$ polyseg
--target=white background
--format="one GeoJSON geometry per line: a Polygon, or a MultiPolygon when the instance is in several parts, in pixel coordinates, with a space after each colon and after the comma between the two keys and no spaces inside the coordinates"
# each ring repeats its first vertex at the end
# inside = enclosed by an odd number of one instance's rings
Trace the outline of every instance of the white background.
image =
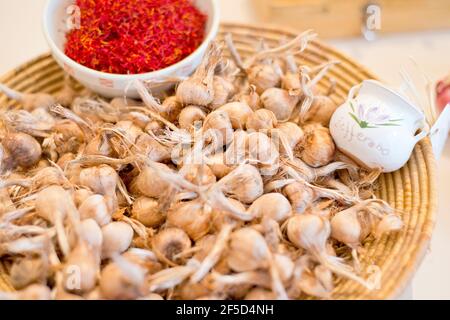
{"type": "MultiPolygon", "coordinates": [[[[398,83],[399,79],[398,74],[399,66],[411,55],[432,79],[436,80],[450,73],[450,30],[384,36],[371,44],[362,39],[333,40],[328,42],[350,55],[373,71],[383,79],[394,84],[398,83]]],[[[430,250],[425,260],[412,283],[412,290],[414,299],[450,299],[450,146],[449,142],[442,157],[438,163],[438,185],[440,196],[437,223],[430,250]]],[[[0,0],[0,75],[39,54],[47,52],[48,48],[41,31],[41,15],[45,0],[0,0]]],[[[222,11],[222,21],[229,21],[253,23],[259,19],[254,14],[249,0],[220,0],[222,11]]],[[[408,297],[412,294],[408,292],[404,297],[408,297]]]]}

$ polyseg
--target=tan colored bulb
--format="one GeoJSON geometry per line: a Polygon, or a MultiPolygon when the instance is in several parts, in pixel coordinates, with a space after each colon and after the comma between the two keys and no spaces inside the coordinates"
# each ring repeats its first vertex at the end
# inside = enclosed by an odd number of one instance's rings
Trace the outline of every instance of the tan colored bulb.
{"type": "Polygon", "coordinates": [[[33,284],[20,291],[14,292],[4,292],[0,293],[0,299],[3,300],[52,300],[52,293],[49,287],[45,285],[39,284],[33,284]]]}
{"type": "Polygon", "coordinates": [[[281,254],[275,254],[274,257],[275,264],[279,271],[280,277],[282,282],[288,284],[293,275],[295,264],[289,256],[281,254]]]}
{"type": "Polygon", "coordinates": [[[164,124],[156,120],[153,120],[147,124],[145,128],[145,132],[150,132],[157,136],[163,134],[164,130],[164,124]]]}
{"type": "Polygon", "coordinates": [[[221,58],[222,50],[220,46],[215,42],[211,42],[207,52],[204,57],[200,65],[191,77],[181,82],[176,89],[176,97],[179,102],[184,105],[190,105],[207,106],[214,100],[214,77],[215,69],[221,58]]]}
{"type": "Polygon", "coordinates": [[[74,191],[72,195],[73,200],[77,208],[81,207],[80,206],[85,200],[93,195],[94,195],[93,192],[87,189],[82,188],[74,191]]]}
{"type": "Polygon", "coordinates": [[[229,166],[225,164],[225,156],[223,152],[219,152],[221,153],[216,153],[211,156],[210,155],[207,159],[207,163],[209,167],[215,176],[219,179],[223,178],[225,176],[232,171],[232,167],[229,166]]]}
{"type": "Polygon", "coordinates": [[[94,219],[101,227],[110,223],[112,219],[111,214],[108,209],[108,205],[104,197],[101,195],[96,194],[88,197],[82,203],[78,208],[80,215],[81,219],[94,219]]]}
{"type": "Polygon", "coordinates": [[[84,154],[89,155],[99,155],[108,157],[112,155],[113,154],[113,150],[108,140],[102,135],[96,135],[93,139],[88,142],[84,151],[84,154]]]}
{"type": "Polygon", "coordinates": [[[224,110],[217,110],[210,113],[205,119],[203,126],[203,130],[206,134],[210,134],[214,135],[215,139],[218,140],[217,143],[219,146],[226,145],[231,142],[233,135],[233,129],[229,114],[224,110]]]}
{"type": "Polygon", "coordinates": [[[144,133],[138,136],[136,141],[136,145],[131,148],[134,153],[142,155],[153,161],[158,162],[162,162],[170,160],[171,158],[170,150],[166,147],[161,144],[148,134],[144,133]]]}
{"type": "Polygon", "coordinates": [[[228,264],[233,271],[238,272],[252,271],[255,270],[268,267],[269,249],[263,236],[258,232],[250,228],[242,228],[232,233],[230,240],[230,250],[227,258],[228,264]]]}
{"type": "Polygon", "coordinates": [[[245,164],[235,169],[230,173],[218,182],[224,185],[224,191],[230,195],[231,195],[241,202],[246,204],[250,204],[263,194],[263,182],[260,174],[258,170],[253,165],[245,164]]]}
{"type": "Polygon", "coordinates": [[[176,96],[169,96],[163,101],[162,106],[164,110],[163,116],[168,120],[171,122],[175,122],[178,118],[181,111],[183,107],[181,103],[178,101],[176,96]]]}
{"type": "Polygon", "coordinates": [[[292,243],[298,247],[308,250],[317,251],[325,248],[326,244],[331,232],[329,223],[318,216],[311,214],[302,214],[300,215],[295,215],[290,218],[287,223],[287,236],[292,243]]]}
{"type": "Polygon", "coordinates": [[[22,289],[34,283],[43,283],[46,279],[49,274],[49,267],[47,259],[44,257],[40,257],[38,258],[24,258],[12,264],[9,274],[10,280],[15,289],[18,290],[22,289]]]}
{"type": "Polygon", "coordinates": [[[108,258],[115,254],[125,252],[130,246],[132,242],[134,234],[133,228],[128,224],[124,222],[111,222],[102,228],[103,239],[102,256],[104,258],[108,258]]]}
{"type": "Polygon", "coordinates": [[[291,203],[294,211],[299,214],[305,213],[303,212],[308,208],[315,198],[315,194],[313,190],[309,187],[299,182],[295,182],[290,184],[283,188],[283,192],[287,197],[291,203]]]}
{"type": "Polygon", "coordinates": [[[204,296],[208,296],[211,292],[210,288],[209,288],[207,283],[203,282],[199,282],[201,283],[187,283],[183,285],[181,285],[178,291],[179,297],[180,299],[185,300],[195,300],[204,296]]]}
{"type": "Polygon", "coordinates": [[[373,289],[375,283],[363,279],[355,274],[351,268],[327,252],[327,242],[331,234],[331,229],[329,221],[313,214],[301,214],[299,215],[295,215],[288,220],[287,225],[287,234],[288,238],[295,246],[306,250],[317,260],[328,269],[337,274],[350,279],[360,284],[369,289],[373,289]]]}
{"type": "Polygon", "coordinates": [[[196,185],[204,186],[205,185],[210,185],[216,182],[216,177],[210,167],[206,165],[194,164],[189,164],[184,166],[182,170],[185,172],[184,177],[186,180],[196,185]]]}
{"type": "Polygon", "coordinates": [[[73,220],[79,220],[79,214],[75,206],[69,193],[60,186],[52,185],[40,191],[37,195],[35,203],[35,209],[38,215],[51,223],[55,226],[57,234],[58,242],[64,254],[68,256],[70,249],[64,225],[64,221],[68,217],[73,220]]]}
{"type": "Polygon", "coordinates": [[[275,87],[271,87],[265,91],[261,96],[261,100],[265,108],[273,112],[278,120],[279,121],[285,121],[289,120],[293,112],[299,101],[298,96],[291,96],[288,91],[275,87]]]}
{"type": "Polygon", "coordinates": [[[330,120],[332,116],[336,110],[338,106],[332,99],[327,96],[321,95],[313,97],[313,101],[308,111],[304,120],[305,122],[309,122],[318,123],[324,126],[329,126],[330,120]]]}
{"type": "Polygon", "coordinates": [[[201,238],[209,232],[211,226],[212,210],[210,207],[199,200],[191,200],[193,201],[180,202],[171,207],[167,214],[167,219],[168,225],[180,228],[186,232],[193,241],[196,241],[201,238]]]}
{"type": "Polygon", "coordinates": [[[69,164],[69,162],[75,159],[77,157],[72,153],[66,153],[62,155],[61,155],[56,163],[62,170],[66,169],[69,164]]]}
{"type": "Polygon", "coordinates": [[[150,117],[145,114],[141,112],[136,111],[132,111],[123,115],[123,120],[127,120],[131,121],[137,126],[141,129],[145,131],[145,129],[149,124],[152,121],[150,117]]]}
{"type": "Polygon", "coordinates": [[[179,128],[187,130],[191,130],[194,125],[198,122],[203,122],[203,121],[206,117],[206,116],[205,112],[199,107],[190,105],[184,108],[181,111],[178,118],[179,128]]]}
{"type": "Polygon", "coordinates": [[[65,262],[63,272],[62,270],[64,290],[75,293],[85,293],[94,289],[97,282],[97,277],[100,267],[98,258],[94,250],[84,241],[80,241],[70,254],[65,262]]]}
{"type": "MultiPolygon", "coordinates": [[[[215,231],[220,232],[223,228],[231,225],[233,228],[244,225],[242,221],[234,219],[232,215],[231,215],[225,210],[213,210],[212,215],[212,224],[215,231]]],[[[231,198],[228,198],[230,205],[235,206],[238,211],[247,213],[250,217],[250,211],[247,211],[246,207],[239,201],[231,198]]]]}
{"type": "Polygon", "coordinates": [[[109,104],[114,108],[112,109],[118,110],[126,108],[130,106],[142,106],[142,102],[137,100],[132,99],[127,97],[116,97],[111,100],[109,104]]]}
{"type": "Polygon", "coordinates": [[[101,273],[99,283],[101,295],[107,299],[118,300],[129,300],[136,299],[145,295],[148,294],[148,286],[145,279],[146,273],[144,269],[121,256],[117,255],[113,257],[113,261],[104,267],[101,273]]]}
{"type": "Polygon", "coordinates": [[[191,247],[191,241],[189,237],[182,229],[176,228],[166,228],[158,232],[152,240],[152,248],[157,256],[161,261],[175,267],[177,261],[176,257],[177,255],[190,249],[191,247]]]}
{"type": "Polygon", "coordinates": [[[135,200],[133,204],[131,213],[133,218],[137,220],[147,227],[151,228],[155,228],[161,225],[165,220],[165,214],[160,211],[160,205],[156,199],[142,196],[135,200]]]}
{"type": "Polygon", "coordinates": [[[270,130],[277,126],[278,121],[274,113],[267,109],[259,109],[250,115],[247,120],[246,125],[247,130],[256,131],[261,131],[265,132],[270,130]]]}
{"type": "MultiPolygon", "coordinates": [[[[79,241],[83,241],[87,243],[95,253],[96,257],[100,260],[100,256],[103,242],[103,236],[102,231],[100,227],[97,222],[93,219],[86,219],[81,221],[76,231],[77,239],[72,239],[73,246],[74,248],[79,241]]],[[[70,239],[70,232],[69,237],[70,239]]]]}
{"type": "Polygon", "coordinates": [[[332,232],[331,234],[333,238],[352,247],[357,247],[362,240],[369,235],[370,231],[370,226],[367,224],[361,225],[358,217],[359,213],[355,210],[345,210],[337,213],[331,220],[331,227],[332,232]]]}
{"type": "Polygon", "coordinates": [[[246,143],[247,143],[248,158],[253,162],[254,160],[258,164],[267,165],[271,165],[277,163],[279,159],[279,153],[278,149],[271,139],[265,133],[259,132],[252,132],[248,134],[246,143]]]}
{"type": "Polygon", "coordinates": [[[115,170],[111,167],[107,165],[101,165],[99,166],[86,168],[81,170],[80,175],[80,181],[81,185],[89,188],[95,193],[100,194],[106,196],[110,196],[114,194],[118,183],[119,178],[115,170]]]}
{"type": "Polygon", "coordinates": [[[303,141],[304,137],[304,133],[302,129],[296,124],[292,122],[286,122],[278,124],[276,128],[285,136],[288,142],[290,147],[294,150],[296,146],[303,141]]]}
{"type": "Polygon", "coordinates": [[[280,72],[273,65],[267,64],[259,64],[252,67],[248,70],[248,79],[250,84],[254,85],[258,94],[262,94],[268,89],[280,86],[281,80],[280,72]]]}
{"type": "Polygon", "coordinates": [[[4,148],[6,148],[11,156],[17,164],[22,167],[27,168],[31,167],[38,163],[41,157],[42,153],[42,149],[40,144],[31,136],[27,134],[18,132],[20,133],[10,133],[5,136],[2,141],[4,148]]]}
{"type": "Polygon", "coordinates": [[[120,132],[124,137],[127,144],[134,144],[139,136],[143,133],[142,129],[136,125],[131,121],[120,121],[115,124],[114,128],[120,132]]]}
{"type": "Polygon", "coordinates": [[[218,110],[223,111],[227,113],[231,122],[233,129],[245,129],[246,124],[248,117],[254,112],[246,103],[242,102],[231,102],[224,105],[217,109],[218,110]]]}
{"type": "Polygon", "coordinates": [[[279,193],[268,193],[263,195],[254,201],[248,210],[252,216],[264,219],[270,219],[274,220],[278,222],[282,222],[292,215],[292,210],[290,202],[283,195],[279,193]]]}
{"type": "MultiPolygon", "coordinates": [[[[164,195],[164,193],[170,186],[168,182],[157,175],[154,170],[148,167],[143,167],[141,171],[137,177],[132,180],[130,187],[130,191],[135,194],[142,195],[152,198],[158,198],[164,195]]],[[[172,171],[167,165],[160,163],[155,163],[154,165],[162,170],[167,171],[167,170],[172,171]]]]}
{"type": "Polygon", "coordinates": [[[214,76],[213,82],[214,92],[214,98],[208,107],[214,110],[224,105],[229,101],[230,97],[234,95],[235,91],[234,84],[223,77],[219,76],[214,76]]]}
{"type": "Polygon", "coordinates": [[[56,151],[60,154],[71,152],[76,154],[79,148],[86,140],[85,135],[80,127],[74,122],[70,120],[59,120],[53,128],[54,131],[57,135],[55,139],[56,151]]]}
{"type": "Polygon", "coordinates": [[[256,90],[255,86],[251,85],[250,85],[248,89],[245,90],[236,97],[236,100],[242,102],[246,103],[253,111],[255,111],[261,108],[262,108],[262,103],[259,95],[256,91],[256,90]]]}
{"type": "Polygon", "coordinates": [[[335,155],[336,149],[333,139],[330,133],[329,129],[317,124],[312,125],[308,125],[304,127],[305,133],[305,139],[302,145],[302,150],[300,156],[303,161],[310,166],[314,168],[321,167],[326,165],[333,161],[335,155]]]}

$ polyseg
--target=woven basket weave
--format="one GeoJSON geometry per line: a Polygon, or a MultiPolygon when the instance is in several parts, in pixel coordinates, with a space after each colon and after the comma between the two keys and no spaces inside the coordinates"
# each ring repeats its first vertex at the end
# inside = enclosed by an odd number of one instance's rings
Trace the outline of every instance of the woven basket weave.
{"type": "MultiPolygon", "coordinates": [[[[370,292],[354,282],[343,279],[338,280],[332,297],[336,299],[392,299],[401,294],[410,281],[421,262],[428,248],[435,218],[436,197],[434,160],[429,139],[425,139],[417,145],[411,158],[407,165],[399,171],[381,176],[377,182],[378,186],[377,196],[389,202],[392,206],[401,211],[405,226],[401,232],[388,235],[376,240],[370,240],[364,243],[365,252],[361,257],[363,268],[376,263],[381,269],[383,274],[381,288],[370,292]]],[[[340,60],[340,64],[335,66],[329,71],[328,76],[319,83],[319,90],[326,90],[330,85],[332,77],[336,82],[336,90],[331,98],[337,103],[343,103],[350,88],[366,79],[375,78],[373,74],[343,54],[318,41],[313,41],[298,59],[299,64],[316,65],[331,60],[340,60]]],[[[63,72],[48,53],[33,60],[8,73],[0,79],[1,82],[15,89],[26,92],[42,92],[55,93],[61,88],[63,81],[63,72]]],[[[278,28],[232,24],[223,24],[218,38],[223,38],[225,33],[230,32],[241,54],[246,56],[253,52],[256,45],[260,39],[264,39],[269,45],[274,45],[284,38],[289,39],[295,36],[295,32],[278,28]]],[[[0,262],[0,290],[13,290],[4,269],[0,262]]],[[[0,94],[0,107],[4,108],[13,104],[4,96],[0,94]]]]}

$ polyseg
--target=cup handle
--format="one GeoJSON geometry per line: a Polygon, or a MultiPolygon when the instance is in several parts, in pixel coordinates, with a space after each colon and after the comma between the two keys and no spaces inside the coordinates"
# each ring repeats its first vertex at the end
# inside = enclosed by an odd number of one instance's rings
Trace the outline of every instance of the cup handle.
{"type": "Polygon", "coordinates": [[[416,142],[417,143],[427,136],[430,133],[427,130],[423,129],[422,131],[415,136],[414,137],[414,138],[416,142]]]}
{"type": "Polygon", "coordinates": [[[362,84],[361,82],[360,84],[353,86],[350,90],[348,94],[347,101],[347,102],[353,99],[355,96],[356,91],[357,91],[361,88],[362,84]]]}

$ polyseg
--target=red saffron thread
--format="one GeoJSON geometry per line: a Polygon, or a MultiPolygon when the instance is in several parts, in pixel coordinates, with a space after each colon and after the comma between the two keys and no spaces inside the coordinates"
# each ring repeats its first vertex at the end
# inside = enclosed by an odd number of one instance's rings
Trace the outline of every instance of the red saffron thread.
{"type": "Polygon", "coordinates": [[[159,70],[174,64],[188,56],[199,47],[205,37],[205,28],[207,17],[202,13],[188,0],[77,0],[76,5],[80,8],[81,16],[81,25],[79,29],[74,29],[66,34],[65,52],[68,57],[89,68],[104,72],[116,74],[137,74],[159,70]]]}

